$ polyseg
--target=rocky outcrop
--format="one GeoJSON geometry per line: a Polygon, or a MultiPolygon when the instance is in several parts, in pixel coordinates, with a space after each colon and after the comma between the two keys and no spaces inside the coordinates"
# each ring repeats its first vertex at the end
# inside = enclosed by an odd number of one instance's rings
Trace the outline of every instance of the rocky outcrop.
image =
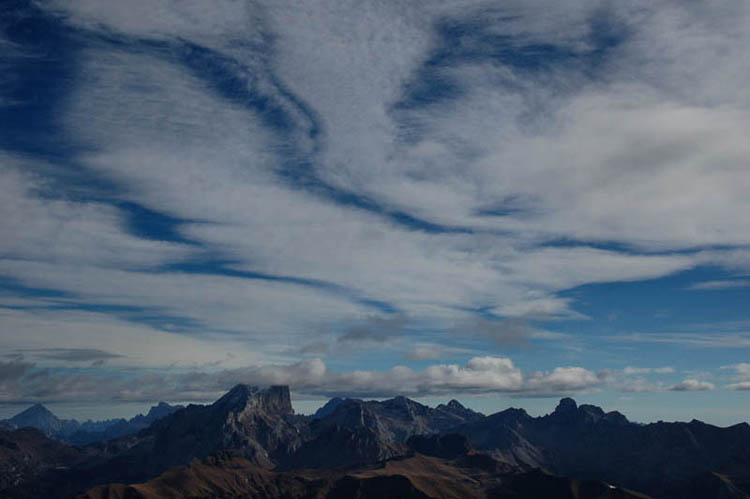
{"type": "Polygon", "coordinates": [[[187,462],[193,458],[203,458],[219,450],[230,449],[239,450],[245,458],[261,466],[272,467],[276,457],[288,455],[301,445],[304,419],[294,416],[288,387],[276,386],[265,389],[239,384],[214,403],[207,406],[191,405],[160,420],[138,434],[131,454],[147,456],[156,462],[151,463],[151,469],[160,469],[187,462]]]}

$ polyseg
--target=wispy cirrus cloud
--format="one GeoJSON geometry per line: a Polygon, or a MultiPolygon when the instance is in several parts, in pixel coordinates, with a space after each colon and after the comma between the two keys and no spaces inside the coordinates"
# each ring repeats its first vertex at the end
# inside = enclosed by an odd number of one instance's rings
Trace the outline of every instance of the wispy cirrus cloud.
{"type": "MultiPolygon", "coordinates": [[[[46,52],[23,46],[50,43],[60,67],[47,60],[54,96],[38,91],[49,115],[31,107],[16,116],[14,131],[0,142],[0,272],[4,276],[2,348],[115,352],[110,365],[159,368],[226,362],[231,368],[265,361],[290,363],[302,354],[354,359],[353,344],[394,349],[395,357],[421,361],[449,357],[465,359],[477,342],[493,349],[585,338],[571,327],[560,333],[543,323],[587,320],[579,300],[562,292],[592,284],[652,280],[706,265],[738,271],[750,269],[746,130],[750,121],[748,8],[738,1],[712,8],[678,2],[614,5],[593,0],[564,7],[555,2],[486,4],[438,1],[427,6],[393,1],[354,7],[342,2],[216,2],[209,10],[200,2],[136,2],[125,5],[57,0],[24,7],[18,18],[45,21],[46,36],[9,42],[29,57],[46,52]]],[[[398,380],[438,391],[459,379],[477,380],[489,373],[459,362],[429,372],[454,372],[443,385],[420,371],[374,374],[350,390],[376,391],[375,384],[398,380]]],[[[743,330],[724,333],[666,333],[619,336],[630,342],[744,349],[750,342],[743,330]]],[[[553,387],[594,386],[596,375],[566,367],[521,376],[520,391],[557,393],[553,387]]],[[[710,279],[693,287],[719,290],[744,281],[710,279]]],[[[72,355],[41,358],[39,364],[78,362],[72,355]]],[[[21,80],[30,69],[11,60],[7,69],[21,80]]],[[[670,374],[631,366],[629,375],[670,374]]]]}
{"type": "Polygon", "coordinates": [[[741,288],[745,288],[750,287],[750,280],[746,279],[730,279],[726,280],[721,280],[705,281],[693,284],[687,288],[691,290],[721,290],[741,288]]]}
{"type": "Polygon", "coordinates": [[[739,348],[750,346],[750,334],[741,332],[720,332],[698,333],[691,332],[657,333],[633,333],[621,335],[611,338],[612,341],[623,342],[664,344],[671,345],[682,345],[695,348],[739,348]]]}

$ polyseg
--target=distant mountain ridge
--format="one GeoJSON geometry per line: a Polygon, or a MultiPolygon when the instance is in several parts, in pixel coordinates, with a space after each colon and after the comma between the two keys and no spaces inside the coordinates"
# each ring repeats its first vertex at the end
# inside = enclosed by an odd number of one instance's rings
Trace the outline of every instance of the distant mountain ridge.
{"type": "Polygon", "coordinates": [[[182,406],[173,406],[165,402],[160,402],[155,406],[151,407],[147,415],[139,414],[130,419],[119,418],[100,421],[94,421],[88,420],[82,423],[74,419],[60,419],[51,411],[40,403],[35,404],[9,419],[0,421],[0,429],[17,428],[35,428],[47,436],[64,442],[76,445],[84,445],[99,441],[105,441],[136,433],[149,426],[154,422],[182,408],[182,406]]]}
{"type": "MultiPolygon", "coordinates": [[[[346,497],[344,490],[356,497],[377,497],[390,487],[404,497],[463,497],[439,493],[434,484],[440,479],[446,490],[462,490],[463,485],[448,482],[478,480],[465,497],[645,497],[627,489],[666,499],[719,497],[750,499],[750,426],[744,423],[722,429],[702,422],[637,424],[629,421],[623,414],[563,398],[552,413],[534,418],[524,410],[512,408],[485,416],[454,401],[430,407],[404,397],[380,401],[334,398],[309,417],[293,413],[289,386],[257,387],[239,384],[211,405],[193,405],[171,412],[166,406],[156,406],[154,414],[169,413],[132,435],[84,446],[70,469],[49,468],[43,473],[30,474],[49,497],[69,497],[59,491],[84,490],[101,483],[149,483],[142,486],[91,489],[88,497],[103,497],[96,494],[136,494],[168,483],[152,480],[164,472],[174,490],[234,490],[265,497],[346,497]],[[246,485],[223,489],[226,480],[237,480],[237,473],[245,473],[246,485]],[[526,495],[538,485],[549,492],[563,495],[544,496],[526,495]],[[174,483],[176,476],[191,483],[174,483]],[[380,473],[380,469],[393,470],[392,475],[380,473]]],[[[49,420],[49,415],[38,408],[25,416],[49,420]]],[[[0,490],[9,497],[22,497],[19,487],[0,490]]],[[[27,453],[46,455],[44,441],[37,439],[38,448],[27,453]]],[[[12,443],[16,432],[1,433],[12,443]]],[[[39,463],[54,463],[51,457],[39,463]]]]}

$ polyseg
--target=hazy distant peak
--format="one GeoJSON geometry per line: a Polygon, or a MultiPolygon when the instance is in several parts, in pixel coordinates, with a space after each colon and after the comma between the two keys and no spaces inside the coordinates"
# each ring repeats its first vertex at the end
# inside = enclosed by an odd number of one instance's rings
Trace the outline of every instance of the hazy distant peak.
{"type": "Polygon", "coordinates": [[[13,424],[20,427],[25,426],[36,426],[40,423],[45,423],[54,422],[58,425],[60,421],[59,418],[42,404],[38,403],[19,413],[9,420],[13,424]]]}
{"type": "Polygon", "coordinates": [[[466,407],[460,403],[460,402],[455,399],[451,399],[445,406],[451,409],[466,409],[466,407]]]}
{"type": "Polygon", "coordinates": [[[55,415],[45,406],[41,403],[36,403],[23,411],[16,416],[36,414],[43,414],[53,416],[55,415]]]}

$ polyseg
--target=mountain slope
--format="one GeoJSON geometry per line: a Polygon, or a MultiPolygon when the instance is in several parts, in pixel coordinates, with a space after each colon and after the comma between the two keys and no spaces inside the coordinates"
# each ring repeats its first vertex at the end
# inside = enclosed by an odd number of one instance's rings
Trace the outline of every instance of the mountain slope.
{"type": "Polygon", "coordinates": [[[0,431],[0,497],[43,497],[44,483],[52,481],[54,475],[89,459],[92,455],[84,451],[61,443],[48,437],[38,430],[29,427],[11,431],[0,431]]]}
{"type": "Polygon", "coordinates": [[[609,486],[603,482],[573,480],[556,476],[537,470],[530,472],[518,472],[510,469],[486,456],[474,460],[472,454],[453,460],[446,460],[417,454],[403,459],[393,459],[377,464],[346,471],[316,470],[277,472],[264,469],[244,459],[227,456],[211,458],[173,469],[157,478],[143,484],[133,485],[114,484],[96,487],[80,497],[84,499],[99,499],[177,497],[261,497],[269,499],[280,498],[362,499],[390,497],[408,499],[444,498],[449,499],[465,499],[491,497],[499,499],[539,498],[544,497],[566,499],[603,499],[607,498],[642,499],[647,496],[609,486]]]}
{"type": "Polygon", "coordinates": [[[530,417],[525,411],[510,409],[461,426],[453,430],[465,434],[477,448],[493,453],[498,458],[527,468],[542,467],[563,475],[603,480],[659,496],[670,496],[685,481],[698,474],[709,472],[718,472],[736,476],[746,475],[750,465],[750,426],[744,423],[726,428],[720,428],[697,421],[686,423],[658,423],[643,425],[630,423],[624,416],[616,412],[606,413],[597,407],[588,405],[577,406],[573,399],[563,399],[553,413],[539,418],[530,417]]]}

